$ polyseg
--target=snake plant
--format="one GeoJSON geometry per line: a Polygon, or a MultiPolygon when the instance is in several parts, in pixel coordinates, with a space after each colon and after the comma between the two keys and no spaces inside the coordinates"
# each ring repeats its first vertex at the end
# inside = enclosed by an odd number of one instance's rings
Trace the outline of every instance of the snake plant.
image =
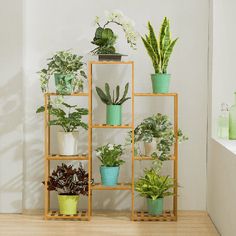
{"type": "Polygon", "coordinates": [[[160,32],[159,34],[159,38],[157,39],[153,28],[150,22],[148,22],[148,26],[149,34],[144,37],[142,37],[142,40],[147,51],[152,61],[153,66],[156,74],[163,74],[167,73],[167,69],[170,57],[172,53],[174,47],[178,39],[178,38],[172,40],[170,30],[170,24],[169,20],[165,17],[161,26],[160,32]]]}
{"type": "Polygon", "coordinates": [[[126,97],[128,93],[129,83],[126,84],[125,87],[124,93],[122,97],[120,99],[120,85],[116,86],[116,90],[114,91],[113,89],[112,96],[110,92],[110,87],[108,83],[105,83],[105,92],[101,89],[102,88],[96,87],[97,94],[98,94],[102,102],[106,104],[107,105],[121,105],[126,101],[130,99],[130,97],[126,97]]]}

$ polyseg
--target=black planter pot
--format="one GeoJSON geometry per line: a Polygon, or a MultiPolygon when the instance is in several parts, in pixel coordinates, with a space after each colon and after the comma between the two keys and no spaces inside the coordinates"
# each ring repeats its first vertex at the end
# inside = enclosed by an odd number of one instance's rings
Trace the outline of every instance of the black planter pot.
{"type": "Polygon", "coordinates": [[[98,60],[101,61],[121,61],[122,57],[122,56],[126,56],[128,55],[118,54],[98,54],[98,60]]]}

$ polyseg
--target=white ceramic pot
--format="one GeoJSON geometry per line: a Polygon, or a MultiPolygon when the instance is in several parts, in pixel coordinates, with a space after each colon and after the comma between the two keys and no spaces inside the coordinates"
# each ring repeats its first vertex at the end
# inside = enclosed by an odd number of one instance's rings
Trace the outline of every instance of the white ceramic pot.
{"type": "Polygon", "coordinates": [[[149,156],[147,157],[151,156],[151,155],[156,149],[156,141],[154,138],[153,141],[151,143],[145,142],[144,143],[144,152],[145,156],[149,156]]]}
{"type": "Polygon", "coordinates": [[[73,131],[75,132],[58,132],[57,135],[58,143],[58,147],[59,155],[78,155],[79,150],[78,147],[79,147],[78,140],[79,135],[78,131],[73,131]]]}

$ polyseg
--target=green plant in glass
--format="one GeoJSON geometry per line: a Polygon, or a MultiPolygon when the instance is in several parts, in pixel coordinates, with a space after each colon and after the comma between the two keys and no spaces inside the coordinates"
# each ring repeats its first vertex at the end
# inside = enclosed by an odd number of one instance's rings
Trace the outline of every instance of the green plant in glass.
{"type": "Polygon", "coordinates": [[[174,47],[178,39],[179,38],[173,39],[171,38],[170,25],[170,23],[166,16],[162,23],[160,30],[159,37],[157,37],[154,31],[153,27],[150,22],[148,22],[148,26],[149,34],[142,37],[142,40],[147,52],[151,59],[155,73],[151,75],[153,90],[154,93],[166,93],[170,90],[169,89],[170,74],[167,74],[167,69],[170,57],[172,53],[174,47]]]}
{"type": "Polygon", "coordinates": [[[132,21],[125,17],[122,12],[118,11],[115,11],[111,12],[107,12],[106,16],[107,15],[105,19],[103,19],[105,22],[102,26],[101,21],[102,20],[100,17],[96,16],[95,23],[98,27],[95,32],[95,35],[92,42],[91,43],[97,46],[96,48],[91,51],[95,54],[114,54],[116,53],[115,44],[117,39],[117,35],[115,35],[112,29],[107,27],[109,26],[107,25],[114,24],[120,26],[123,30],[125,34],[127,41],[131,48],[135,49],[136,47],[137,34],[134,29],[132,21]]]}
{"type": "Polygon", "coordinates": [[[40,80],[41,88],[42,92],[49,92],[49,81],[52,76],[54,76],[55,80],[56,87],[57,93],[62,94],[69,94],[73,92],[79,92],[83,91],[83,85],[84,81],[87,77],[83,69],[85,64],[81,61],[83,57],[72,53],[69,49],[66,51],[60,51],[55,53],[52,57],[48,59],[48,63],[46,68],[44,68],[38,72],[40,76],[40,80]]]}
{"type": "MultiPolygon", "coordinates": [[[[172,123],[167,115],[163,115],[160,113],[158,113],[150,117],[146,118],[138,125],[136,127],[134,131],[134,140],[136,144],[141,141],[145,142],[150,143],[155,140],[155,148],[152,153],[151,156],[155,159],[157,158],[161,160],[168,160],[171,156],[172,148],[173,144],[177,141],[174,132],[174,128],[172,123]]],[[[178,133],[178,142],[180,142],[184,141],[188,139],[179,128],[178,133]]],[[[129,142],[131,139],[131,132],[129,132],[129,142]]]]}

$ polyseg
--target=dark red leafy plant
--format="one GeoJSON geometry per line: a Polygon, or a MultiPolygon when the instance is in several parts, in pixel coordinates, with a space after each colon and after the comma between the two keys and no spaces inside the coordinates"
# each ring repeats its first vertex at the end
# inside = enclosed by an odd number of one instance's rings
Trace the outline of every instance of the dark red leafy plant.
{"type": "MultiPolygon", "coordinates": [[[[77,170],[75,167],[74,169],[72,165],[68,165],[68,166],[65,164],[63,162],[61,166],[57,166],[57,169],[52,172],[51,176],[49,176],[48,186],[48,190],[51,191],[56,191],[61,195],[80,195],[80,194],[84,195],[88,195],[88,174],[83,168],[81,162],[77,170]]],[[[45,182],[42,183],[45,184],[45,182]]]]}

